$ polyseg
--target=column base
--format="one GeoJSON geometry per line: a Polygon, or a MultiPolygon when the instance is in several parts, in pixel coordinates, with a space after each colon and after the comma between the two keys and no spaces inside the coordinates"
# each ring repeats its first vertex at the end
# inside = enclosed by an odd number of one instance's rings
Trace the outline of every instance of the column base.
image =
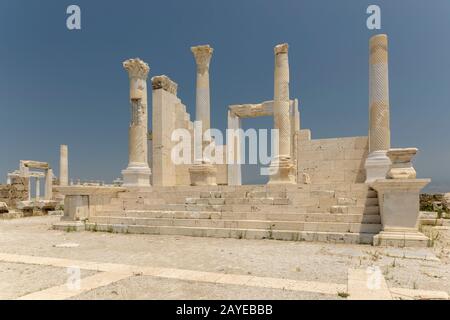
{"type": "Polygon", "coordinates": [[[216,179],[217,171],[216,167],[211,164],[197,164],[189,168],[190,180],[192,186],[204,186],[206,185],[213,186],[217,185],[216,179]]]}
{"type": "Polygon", "coordinates": [[[373,243],[374,246],[383,246],[406,247],[428,247],[430,244],[430,239],[426,236],[420,232],[416,230],[383,230],[378,235],[374,236],[373,243]]]}
{"type": "Polygon", "coordinates": [[[129,166],[126,170],[122,170],[123,180],[123,186],[125,187],[146,186],[150,186],[150,179],[151,171],[149,167],[141,166],[129,166]]]}
{"type": "Polygon", "coordinates": [[[366,183],[371,183],[378,179],[385,179],[388,172],[390,170],[391,162],[389,158],[386,154],[387,151],[375,151],[370,153],[367,158],[365,162],[366,178],[366,183]]]}
{"type": "Polygon", "coordinates": [[[296,184],[296,182],[294,170],[294,166],[290,158],[280,158],[274,160],[271,164],[269,168],[270,177],[268,183],[269,185],[278,184],[296,184]]]}

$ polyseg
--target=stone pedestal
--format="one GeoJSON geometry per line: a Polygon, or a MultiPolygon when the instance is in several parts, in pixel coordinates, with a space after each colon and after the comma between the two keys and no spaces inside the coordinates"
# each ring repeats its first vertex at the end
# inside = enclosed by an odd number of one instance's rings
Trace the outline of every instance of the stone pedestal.
{"type": "Polygon", "coordinates": [[[192,186],[204,186],[206,185],[213,186],[217,185],[216,179],[217,171],[216,167],[210,164],[196,164],[189,168],[189,172],[192,186]]]}
{"type": "Polygon", "coordinates": [[[370,183],[378,179],[384,179],[390,167],[390,161],[386,153],[390,148],[390,121],[389,90],[388,67],[388,40],[386,34],[374,35],[370,40],[369,49],[370,53],[369,62],[369,154],[365,164],[366,174],[366,182],[370,183]]]}
{"type": "Polygon", "coordinates": [[[387,173],[391,165],[391,161],[387,155],[385,150],[377,150],[379,151],[374,151],[369,154],[365,162],[366,176],[366,183],[371,183],[378,179],[382,179],[386,178],[387,173]]]}
{"type": "Polygon", "coordinates": [[[293,163],[291,156],[291,123],[290,108],[289,85],[289,73],[288,50],[288,44],[281,44],[274,47],[275,60],[274,83],[274,103],[273,107],[274,121],[274,128],[279,130],[278,148],[279,154],[274,157],[269,169],[270,177],[269,184],[292,184],[296,183],[296,176],[293,163]]]}
{"type": "Polygon", "coordinates": [[[126,192],[125,188],[116,187],[94,186],[65,186],[63,187],[57,187],[56,191],[65,196],[64,203],[64,214],[61,218],[61,221],[53,224],[53,229],[69,231],[80,231],[85,229],[85,225],[84,222],[89,219],[90,216],[95,216],[103,207],[110,204],[112,198],[116,198],[119,192],[126,192]]]}
{"type": "Polygon", "coordinates": [[[123,63],[124,68],[126,69],[129,75],[130,83],[131,119],[129,130],[129,163],[127,168],[122,171],[123,179],[123,186],[129,187],[150,186],[150,179],[151,171],[148,164],[148,159],[147,128],[148,124],[147,103],[147,85],[146,81],[150,69],[146,63],[139,59],[129,59],[123,63]]]}
{"type": "Polygon", "coordinates": [[[419,196],[420,190],[430,182],[430,179],[379,179],[372,183],[371,187],[377,191],[380,205],[381,220],[383,228],[382,232],[374,237],[374,245],[383,245],[403,247],[418,246],[423,247],[428,246],[430,239],[418,231],[419,215],[419,196]]]}

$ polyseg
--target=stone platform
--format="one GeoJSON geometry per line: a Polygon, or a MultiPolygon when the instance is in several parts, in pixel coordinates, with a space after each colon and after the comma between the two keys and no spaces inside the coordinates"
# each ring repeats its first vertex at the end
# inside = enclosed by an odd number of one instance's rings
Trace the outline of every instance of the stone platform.
{"type": "MultiPolygon", "coordinates": [[[[355,243],[372,244],[374,236],[380,232],[381,228],[377,194],[366,185],[362,184],[285,185],[221,186],[122,188],[110,198],[108,205],[103,198],[102,204],[88,213],[85,226],[87,230],[113,232],[234,238],[255,239],[269,239],[301,241],[317,241],[335,243],[355,243]]],[[[54,228],[65,229],[69,224],[62,223],[54,228]]]]}

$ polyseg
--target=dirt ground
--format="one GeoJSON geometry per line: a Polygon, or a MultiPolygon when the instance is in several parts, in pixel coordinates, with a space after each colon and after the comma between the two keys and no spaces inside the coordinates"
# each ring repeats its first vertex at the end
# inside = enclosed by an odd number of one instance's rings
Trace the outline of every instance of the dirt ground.
{"type": "MultiPolygon", "coordinates": [[[[60,220],[58,216],[42,216],[0,221],[0,253],[81,260],[167,268],[175,268],[238,275],[246,275],[339,284],[347,284],[348,268],[380,267],[389,287],[396,287],[450,292],[450,256],[446,239],[450,239],[450,231],[446,229],[439,230],[440,235],[435,248],[410,248],[406,249],[373,247],[366,245],[354,245],[262,240],[225,239],[172,236],[120,234],[93,232],[66,232],[51,230],[51,224],[60,220]]],[[[308,292],[295,292],[269,288],[261,288],[156,278],[142,275],[137,275],[83,293],[73,298],[78,299],[339,299],[338,293],[331,295],[308,292]]],[[[0,261],[0,299],[14,299],[26,294],[63,284],[67,281],[67,270],[63,268],[4,262],[0,261]]],[[[93,275],[94,271],[82,270],[81,278],[93,275]]]]}

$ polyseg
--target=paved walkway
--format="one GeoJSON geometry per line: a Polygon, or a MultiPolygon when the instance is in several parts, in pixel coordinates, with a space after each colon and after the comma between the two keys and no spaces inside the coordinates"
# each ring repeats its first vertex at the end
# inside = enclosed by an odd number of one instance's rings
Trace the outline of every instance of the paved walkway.
{"type": "Polygon", "coordinates": [[[46,257],[41,257],[0,253],[0,261],[4,262],[43,265],[56,267],[75,268],[85,269],[100,272],[92,276],[80,280],[80,286],[74,286],[69,282],[64,284],[28,294],[18,298],[22,300],[58,300],[71,298],[88,291],[137,275],[141,275],[186,281],[203,282],[215,284],[235,285],[318,293],[331,295],[336,294],[355,300],[390,300],[396,297],[408,298],[412,299],[417,298],[448,299],[447,292],[417,290],[398,288],[389,289],[383,276],[375,270],[373,275],[365,269],[349,269],[347,285],[309,281],[303,281],[264,277],[228,274],[180,269],[151,267],[121,264],[107,263],[46,257]]]}
{"type": "Polygon", "coordinates": [[[0,220],[0,298],[5,299],[219,299],[410,299],[447,298],[450,291],[450,256],[447,248],[436,250],[427,248],[411,249],[380,248],[362,245],[335,245],[331,244],[283,241],[225,239],[146,235],[118,234],[98,232],[64,232],[52,230],[51,226],[59,217],[35,217],[11,220],[0,220]]]}

